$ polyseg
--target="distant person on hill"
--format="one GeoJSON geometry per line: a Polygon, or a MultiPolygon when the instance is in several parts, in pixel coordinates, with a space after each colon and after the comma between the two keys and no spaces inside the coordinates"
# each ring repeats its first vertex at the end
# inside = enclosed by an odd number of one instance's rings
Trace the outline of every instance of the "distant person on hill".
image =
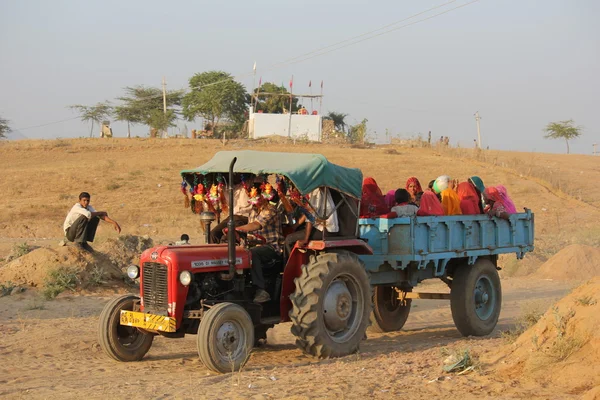
{"type": "Polygon", "coordinates": [[[64,222],[63,227],[66,239],[70,242],[74,242],[78,247],[89,252],[93,252],[93,248],[86,242],[93,242],[99,221],[101,219],[112,224],[117,232],[121,233],[121,228],[117,222],[111,219],[106,211],[96,211],[90,204],[90,194],[86,192],[82,192],[79,196],[79,202],[74,205],[69,212],[64,222]]]}

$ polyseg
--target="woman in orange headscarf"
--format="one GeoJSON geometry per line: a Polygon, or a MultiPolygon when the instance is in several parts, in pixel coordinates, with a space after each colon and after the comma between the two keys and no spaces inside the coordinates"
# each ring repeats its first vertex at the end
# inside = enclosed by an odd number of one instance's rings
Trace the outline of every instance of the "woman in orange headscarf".
{"type": "Polygon", "coordinates": [[[479,197],[476,191],[473,186],[468,182],[463,182],[458,185],[457,192],[460,202],[460,208],[463,215],[474,215],[482,213],[479,206],[479,197]]]}
{"type": "Polygon", "coordinates": [[[389,213],[389,209],[386,205],[385,198],[373,177],[368,177],[363,180],[361,204],[360,207],[360,218],[372,218],[389,213]]]}
{"type": "Polygon", "coordinates": [[[416,204],[417,206],[419,205],[419,201],[420,195],[423,191],[421,187],[421,185],[419,181],[416,177],[411,177],[407,180],[406,185],[406,189],[408,192],[410,196],[409,202],[416,204]]]}

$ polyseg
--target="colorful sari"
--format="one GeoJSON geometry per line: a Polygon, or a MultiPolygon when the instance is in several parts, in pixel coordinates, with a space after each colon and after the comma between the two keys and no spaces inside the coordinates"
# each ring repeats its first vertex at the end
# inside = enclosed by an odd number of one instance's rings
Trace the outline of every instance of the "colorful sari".
{"type": "Polygon", "coordinates": [[[507,213],[512,214],[516,214],[517,212],[516,208],[513,201],[512,200],[508,195],[506,187],[502,185],[497,185],[496,188],[499,193],[507,213]]]}
{"type": "Polygon", "coordinates": [[[475,189],[471,183],[467,182],[463,182],[458,185],[457,192],[460,202],[460,207],[463,215],[475,215],[481,213],[480,206],[480,202],[479,197],[475,189]]]}
{"type": "Polygon", "coordinates": [[[508,213],[500,192],[498,191],[496,187],[486,187],[483,194],[485,200],[491,200],[493,203],[489,210],[488,209],[487,214],[494,216],[499,217],[504,213],[508,213]]]}
{"type": "Polygon", "coordinates": [[[441,192],[441,202],[445,215],[461,215],[462,213],[460,205],[460,200],[456,192],[452,188],[447,188],[441,192]]]}
{"type": "Polygon", "coordinates": [[[360,218],[372,218],[389,213],[389,209],[386,205],[385,199],[375,180],[370,177],[368,177],[363,180],[361,204],[360,209],[360,218]]]}
{"type": "Polygon", "coordinates": [[[430,191],[425,191],[421,198],[419,210],[417,212],[417,216],[444,216],[444,210],[440,202],[434,192],[430,191]]]}

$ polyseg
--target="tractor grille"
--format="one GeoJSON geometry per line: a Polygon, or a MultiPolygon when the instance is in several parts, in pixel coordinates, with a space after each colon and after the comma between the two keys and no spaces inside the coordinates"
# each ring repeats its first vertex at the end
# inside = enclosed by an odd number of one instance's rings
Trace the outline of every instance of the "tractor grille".
{"type": "Polygon", "coordinates": [[[168,272],[166,265],[158,263],[148,262],[143,264],[143,292],[144,310],[147,312],[167,315],[168,299],[167,278],[168,272]]]}

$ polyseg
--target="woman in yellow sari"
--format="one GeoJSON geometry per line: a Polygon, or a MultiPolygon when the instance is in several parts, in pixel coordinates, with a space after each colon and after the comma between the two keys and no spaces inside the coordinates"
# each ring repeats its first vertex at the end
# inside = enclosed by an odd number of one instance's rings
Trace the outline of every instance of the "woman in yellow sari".
{"type": "Polygon", "coordinates": [[[441,197],[441,201],[445,216],[446,215],[463,215],[460,206],[460,199],[453,187],[451,178],[448,176],[441,176],[436,179],[434,186],[435,191],[440,193],[441,197]]]}

